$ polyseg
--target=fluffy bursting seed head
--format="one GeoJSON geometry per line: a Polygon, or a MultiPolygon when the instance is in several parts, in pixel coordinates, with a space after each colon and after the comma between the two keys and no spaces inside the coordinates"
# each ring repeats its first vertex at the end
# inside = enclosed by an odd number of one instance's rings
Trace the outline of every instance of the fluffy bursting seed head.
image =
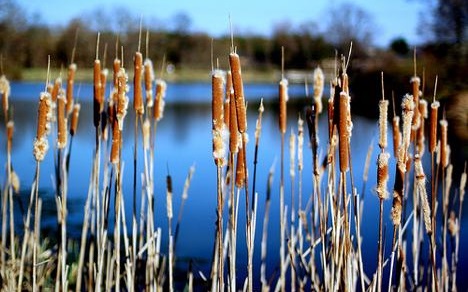
{"type": "Polygon", "coordinates": [[[136,52],[134,58],[134,101],[133,105],[136,113],[137,114],[141,116],[144,112],[143,98],[142,93],[142,85],[143,63],[143,58],[141,53],[140,52],[136,52]]]}
{"type": "Polygon", "coordinates": [[[5,114],[5,116],[8,111],[9,107],[9,97],[11,89],[10,88],[10,84],[8,80],[5,76],[6,75],[2,75],[1,77],[0,75],[0,93],[2,96],[2,102],[3,110],[5,114]]]}
{"type": "Polygon", "coordinates": [[[389,153],[385,152],[381,152],[378,156],[377,163],[378,170],[377,171],[377,189],[376,189],[379,199],[384,200],[388,198],[388,196],[387,185],[389,176],[388,173],[388,161],[390,156],[389,153]]]}
{"type": "Polygon", "coordinates": [[[144,61],[144,76],[145,80],[146,100],[146,104],[148,108],[152,108],[154,103],[153,100],[153,89],[154,75],[154,71],[152,61],[148,58],[147,57],[144,61]]]}
{"type": "Polygon", "coordinates": [[[324,85],[324,75],[322,69],[318,66],[314,71],[313,76],[314,86],[313,90],[315,91],[313,93],[314,97],[314,101],[317,113],[318,114],[322,112],[323,105],[322,104],[322,100],[324,85]]]}
{"type": "Polygon", "coordinates": [[[279,128],[281,133],[284,134],[286,133],[287,121],[287,112],[288,90],[288,83],[287,79],[283,78],[279,83],[279,128]]]}
{"type": "Polygon", "coordinates": [[[433,101],[431,104],[430,118],[429,133],[429,152],[433,154],[435,150],[437,145],[437,131],[438,111],[439,106],[440,108],[440,103],[437,101],[433,101]]]}
{"type": "Polygon", "coordinates": [[[117,105],[116,120],[117,120],[120,131],[123,129],[123,125],[124,119],[127,113],[128,101],[127,93],[128,89],[127,84],[128,77],[126,73],[124,67],[123,69],[122,67],[117,75],[118,82],[117,93],[117,105]]]}
{"type": "Polygon", "coordinates": [[[154,100],[154,111],[153,116],[156,121],[160,121],[163,117],[164,111],[165,102],[164,100],[166,92],[166,83],[165,81],[161,79],[157,79],[156,82],[156,91],[154,100]]]}
{"type": "Polygon", "coordinates": [[[340,167],[340,171],[344,172],[349,169],[349,145],[351,133],[350,118],[350,98],[348,94],[344,91],[340,92],[339,111],[339,149],[340,167]]]}
{"type": "MultiPolygon", "coordinates": [[[[76,76],[77,64],[73,63],[69,65],[67,78],[66,99],[67,103],[66,106],[66,110],[68,114],[70,114],[73,107],[73,97],[74,99],[73,93],[75,74],[76,76]]],[[[60,82],[61,84],[61,79],[60,82]]]]}
{"type": "Polygon", "coordinates": [[[379,146],[382,150],[383,149],[387,147],[387,127],[388,107],[389,103],[388,100],[380,100],[379,103],[379,146]]]}
{"type": "Polygon", "coordinates": [[[416,76],[415,76],[411,78],[410,82],[412,85],[412,90],[413,100],[415,105],[413,118],[412,123],[412,127],[417,130],[420,126],[419,102],[419,98],[421,94],[420,89],[419,91],[420,83],[420,78],[416,76]]]}
{"type": "Polygon", "coordinates": [[[225,162],[226,149],[225,149],[223,133],[225,130],[223,114],[224,114],[223,106],[224,84],[224,76],[223,72],[219,70],[215,70],[212,74],[212,123],[213,145],[213,155],[215,162],[215,164],[219,167],[223,166],[225,162]]]}
{"type": "Polygon", "coordinates": [[[420,156],[416,153],[414,163],[415,167],[416,185],[421,201],[423,212],[424,221],[426,230],[428,234],[431,234],[432,232],[431,215],[425,183],[426,178],[424,172],[421,161],[420,156]]]}
{"type": "Polygon", "coordinates": [[[60,90],[57,99],[58,106],[57,107],[57,121],[58,125],[57,130],[58,130],[57,137],[57,148],[59,149],[64,149],[67,143],[67,128],[66,107],[66,102],[67,104],[65,93],[63,90],[60,90]]]}
{"type": "Polygon", "coordinates": [[[414,107],[413,96],[406,94],[402,102],[401,107],[402,105],[402,110],[403,128],[402,141],[398,151],[398,155],[397,159],[398,161],[398,165],[402,172],[406,172],[407,151],[410,144],[411,132],[411,125],[413,117],[414,111],[414,107]]]}
{"type": "Polygon", "coordinates": [[[50,130],[50,120],[52,115],[51,110],[51,98],[50,94],[46,92],[42,92],[40,95],[38,110],[37,131],[36,136],[33,147],[33,153],[36,160],[38,162],[42,161],[44,158],[48,149],[48,144],[47,135],[50,130]]]}
{"type": "Polygon", "coordinates": [[[398,157],[398,150],[400,146],[401,142],[401,132],[399,126],[400,119],[399,116],[394,116],[392,122],[393,143],[394,155],[396,157],[398,157]]]}

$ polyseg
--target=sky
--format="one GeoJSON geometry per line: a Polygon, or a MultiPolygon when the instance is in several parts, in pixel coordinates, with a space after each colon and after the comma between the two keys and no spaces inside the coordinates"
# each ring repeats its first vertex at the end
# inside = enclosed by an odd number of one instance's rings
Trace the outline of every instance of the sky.
{"type": "MultiPolygon", "coordinates": [[[[107,9],[114,7],[125,7],[136,15],[140,15],[145,19],[170,20],[173,16],[182,12],[188,15],[192,23],[192,31],[200,31],[208,33],[214,37],[229,33],[229,16],[233,24],[234,31],[254,33],[269,36],[276,23],[289,23],[294,27],[311,21],[316,23],[320,26],[328,21],[326,12],[333,6],[338,6],[346,0],[285,0],[281,1],[265,0],[239,0],[235,1],[217,0],[83,0],[76,1],[64,0],[49,0],[45,1],[33,0],[17,0],[29,15],[40,15],[41,19],[48,24],[57,25],[64,25],[72,18],[88,13],[98,8],[107,9]]],[[[371,14],[375,25],[375,44],[382,47],[388,46],[392,39],[403,37],[411,44],[419,44],[422,40],[417,33],[420,14],[426,1],[410,0],[355,0],[351,2],[371,14]]]]}

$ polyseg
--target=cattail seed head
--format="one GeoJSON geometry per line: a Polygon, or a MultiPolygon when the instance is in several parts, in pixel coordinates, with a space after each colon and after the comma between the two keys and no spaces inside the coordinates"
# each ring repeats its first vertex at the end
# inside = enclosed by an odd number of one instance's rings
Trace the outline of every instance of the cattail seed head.
{"type": "Polygon", "coordinates": [[[448,152],[447,135],[448,128],[448,124],[447,120],[444,119],[440,121],[440,156],[441,154],[440,160],[441,164],[443,167],[447,167],[449,158],[448,152]]]}
{"type": "Polygon", "coordinates": [[[436,149],[437,143],[437,131],[438,111],[439,106],[440,108],[440,103],[437,101],[435,101],[431,103],[430,119],[429,130],[429,152],[433,154],[436,149]]]}
{"type": "Polygon", "coordinates": [[[263,97],[260,102],[259,108],[258,110],[259,114],[256,122],[255,137],[256,143],[258,146],[258,142],[259,142],[262,125],[262,117],[264,110],[263,101],[263,97]]]}
{"type": "Polygon", "coordinates": [[[148,58],[146,58],[144,62],[144,76],[145,80],[146,100],[146,105],[148,108],[152,108],[154,103],[153,100],[153,92],[154,72],[153,65],[152,61],[148,58]]]}
{"type": "Polygon", "coordinates": [[[50,93],[51,95],[51,100],[56,103],[58,95],[59,91],[62,87],[62,80],[60,76],[55,79],[54,84],[50,93]]]}
{"type": "Polygon", "coordinates": [[[33,153],[36,160],[38,162],[42,161],[44,158],[48,149],[48,144],[47,135],[50,130],[50,120],[52,115],[51,112],[51,98],[50,94],[46,92],[42,92],[40,95],[38,110],[37,131],[36,138],[34,142],[33,149],[33,153]]]}
{"type": "Polygon", "coordinates": [[[340,171],[344,172],[349,169],[349,153],[350,131],[349,122],[350,118],[349,116],[350,108],[349,110],[350,104],[350,98],[348,94],[344,91],[340,92],[339,117],[339,129],[338,127],[339,135],[339,149],[340,167],[340,171]]]}
{"type": "Polygon", "coordinates": [[[406,172],[407,151],[410,144],[411,132],[411,125],[413,117],[414,111],[414,107],[413,96],[408,94],[403,98],[402,105],[402,111],[403,127],[402,142],[399,148],[398,153],[397,159],[398,161],[398,165],[402,172],[406,172]]]}
{"type": "Polygon", "coordinates": [[[419,102],[421,93],[419,89],[420,85],[420,78],[416,76],[413,76],[410,81],[412,85],[412,90],[413,100],[415,105],[414,109],[414,113],[412,123],[412,127],[417,130],[420,126],[419,102]]]}
{"type": "Polygon", "coordinates": [[[323,92],[324,86],[324,75],[322,69],[318,66],[314,71],[313,75],[314,85],[314,91],[313,93],[315,106],[316,108],[317,114],[321,113],[323,108],[322,101],[323,92]]]}
{"type": "Polygon", "coordinates": [[[387,147],[387,125],[388,107],[389,103],[388,100],[380,100],[379,103],[379,146],[382,150],[383,149],[387,147]]]}
{"type": "Polygon", "coordinates": [[[287,121],[287,112],[288,90],[288,80],[283,78],[279,83],[279,128],[281,133],[284,134],[286,133],[287,121]]]}
{"type": "Polygon", "coordinates": [[[0,75],[0,93],[2,96],[2,105],[5,116],[8,111],[9,107],[9,98],[11,90],[9,81],[8,80],[5,76],[6,75],[2,75],[1,77],[0,75]]]}
{"type": "Polygon", "coordinates": [[[160,121],[163,117],[164,111],[165,102],[164,100],[166,92],[166,83],[165,81],[161,79],[157,79],[156,82],[156,91],[154,100],[154,112],[153,116],[156,121],[160,121]]]}
{"type": "Polygon", "coordinates": [[[120,71],[121,67],[121,61],[117,58],[115,58],[113,64],[113,83],[115,88],[119,87],[118,86],[118,75],[120,71]]]}
{"type": "Polygon", "coordinates": [[[81,106],[80,104],[74,104],[71,118],[70,129],[70,135],[73,136],[76,134],[77,130],[78,123],[81,106]]]}
{"type": "Polygon", "coordinates": [[[10,153],[12,148],[13,135],[14,129],[14,123],[12,120],[8,121],[8,122],[6,126],[7,140],[7,149],[8,153],[10,153]]]}
{"type": "Polygon", "coordinates": [[[100,62],[97,58],[94,62],[93,79],[93,85],[94,83],[93,92],[94,97],[93,102],[93,122],[95,127],[98,127],[100,122],[100,118],[102,110],[102,106],[103,102],[101,99],[102,98],[101,91],[101,66],[100,62]]]}
{"type": "Polygon", "coordinates": [[[393,200],[391,214],[392,219],[394,227],[395,226],[399,226],[401,222],[402,206],[403,198],[404,176],[404,172],[402,171],[401,170],[399,166],[396,167],[395,180],[393,194],[393,200]]]}
{"type": "Polygon", "coordinates": [[[114,118],[113,126],[112,131],[112,137],[111,154],[110,159],[111,163],[115,165],[119,163],[120,161],[120,150],[122,141],[121,140],[121,131],[118,120],[117,118],[114,118]]]}
{"type": "Polygon", "coordinates": [[[232,80],[232,75],[230,71],[226,71],[226,82],[225,95],[224,110],[223,116],[224,118],[224,122],[225,126],[229,129],[230,128],[229,124],[230,120],[230,111],[231,95],[233,95],[232,80]]]}
{"type": "Polygon", "coordinates": [[[398,150],[400,146],[401,142],[401,132],[399,127],[399,123],[400,119],[399,116],[394,116],[392,122],[393,143],[394,155],[396,158],[398,155],[398,150]]]}
{"type": "Polygon", "coordinates": [[[378,168],[377,173],[377,192],[379,199],[384,200],[388,198],[388,196],[387,185],[389,176],[388,173],[388,161],[390,156],[389,153],[385,152],[381,152],[378,156],[377,163],[378,168]]]}
{"type": "Polygon", "coordinates": [[[66,108],[66,98],[64,90],[60,90],[57,99],[57,121],[58,125],[57,130],[58,130],[57,137],[57,147],[58,149],[62,149],[66,146],[67,142],[67,129],[66,108]]]}
{"type": "Polygon", "coordinates": [[[141,53],[140,52],[136,52],[134,56],[134,101],[133,105],[136,113],[136,114],[141,115],[144,113],[144,109],[142,93],[142,85],[143,63],[143,57],[141,53]]]}
{"type": "Polygon", "coordinates": [[[236,53],[230,53],[229,57],[229,61],[231,70],[234,92],[236,108],[237,119],[238,129],[240,133],[246,132],[247,128],[246,109],[245,104],[245,100],[243,87],[243,83],[241,73],[241,65],[239,55],[236,53]]]}
{"type": "Polygon", "coordinates": [[[123,122],[125,117],[127,113],[128,102],[127,91],[128,93],[128,88],[127,83],[128,77],[125,71],[125,69],[121,68],[118,74],[118,96],[117,94],[118,99],[116,117],[118,122],[119,128],[121,131],[123,128],[123,122]]]}
{"type": "Polygon", "coordinates": [[[416,181],[416,185],[421,201],[421,206],[422,204],[424,222],[427,233],[432,233],[431,212],[428,200],[426,188],[425,184],[426,178],[422,164],[419,154],[416,154],[414,159],[415,173],[416,181]]]}
{"type": "Polygon", "coordinates": [[[167,175],[166,178],[166,206],[167,216],[169,220],[173,218],[173,202],[172,204],[173,198],[172,183],[172,179],[170,175],[167,175]]]}
{"type": "Polygon", "coordinates": [[[78,66],[74,63],[71,63],[68,69],[67,82],[66,94],[67,108],[66,108],[68,115],[71,111],[73,106],[73,100],[74,98],[73,93],[74,81],[76,73],[77,67],[78,66]]]}
{"type": "Polygon", "coordinates": [[[334,121],[334,114],[335,110],[334,105],[335,85],[331,84],[330,89],[330,97],[328,100],[328,127],[329,139],[331,140],[333,135],[334,121]]]}
{"type": "Polygon", "coordinates": [[[450,212],[450,216],[447,223],[448,223],[448,230],[451,236],[454,237],[459,233],[459,227],[458,220],[457,220],[455,212],[453,210],[450,212]]]}
{"type": "Polygon", "coordinates": [[[223,113],[224,113],[223,108],[224,80],[224,76],[223,72],[219,70],[215,70],[212,74],[212,121],[213,143],[213,155],[215,162],[215,164],[219,167],[224,165],[226,152],[224,142],[223,132],[225,132],[225,128],[224,124],[223,113]]]}
{"type": "MultiPolygon", "coordinates": [[[[106,99],[105,97],[106,95],[106,91],[107,79],[109,70],[105,68],[103,69],[102,69],[100,74],[101,88],[100,93],[101,95],[100,100],[102,104],[102,107],[101,112],[105,111],[104,110],[104,103],[106,99]]],[[[71,111],[73,107],[70,107],[70,109],[71,111]]],[[[68,109],[68,104],[67,107],[68,109]]]]}

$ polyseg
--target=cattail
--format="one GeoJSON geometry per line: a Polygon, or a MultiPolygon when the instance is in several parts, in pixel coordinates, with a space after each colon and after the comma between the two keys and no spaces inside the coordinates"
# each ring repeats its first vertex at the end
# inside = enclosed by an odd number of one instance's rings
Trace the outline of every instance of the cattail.
{"type": "Polygon", "coordinates": [[[334,103],[335,89],[336,85],[332,82],[330,85],[330,97],[328,100],[328,124],[329,140],[331,140],[333,135],[334,121],[334,111],[335,113],[334,103]]]}
{"type": "Polygon", "coordinates": [[[449,159],[448,151],[447,136],[447,132],[448,124],[447,120],[444,119],[440,121],[440,160],[441,164],[443,167],[447,167],[449,159]]]}
{"type": "Polygon", "coordinates": [[[8,112],[9,106],[9,96],[11,91],[10,86],[10,84],[8,80],[5,76],[6,75],[2,75],[1,77],[0,75],[0,93],[2,96],[2,105],[5,117],[6,117],[8,112]]]}
{"type": "Polygon", "coordinates": [[[161,79],[157,79],[156,82],[156,91],[154,100],[154,114],[153,116],[156,121],[160,121],[163,117],[165,102],[164,100],[166,92],[166,83],[165,81],[161,79]]]}
{"type": "Polygon", "coordinates": [[[239,149],[237,158],[236,171],[236,178],[235,183],[238,188],[240,188],[244,186],[245,181],[246,177],[245,168],[245,158],[244,154],[245,152],[240,149],[239,149]]]}
{"type": "Polygon", "coordinates": [[[297,139],[298,149],[298,170],[301,171],[302,171],[303,167],[303,146],[304,140],[303,127],[304,122],[300,116],[298,118],[298,135],[297,139]]]}
{"type": "Polygon", "coordinates": [[[313,93],[316,110],[317,114],[321,113],[323,108],[322,103],[322,98],[324,86],[324,75],[322,69],[318,66],[314,71],[313,75],[314,85],[314,93],[313,93]]]}
{"type": "Polygon", "coordinates": [[[431,212],[428,200],[425,184],[426,179],[422,165],[420,156],[416,153],[414,162],[415,168],[416,186],[418,190],[422,205],[424,221],[425,227],[428,234],[432,234],[431,212]]]}
{"type": "Polygon", "coordinates": [[[141,53],[140,52],[136,52],[134,58],[134,102],[133,104],[136,114],[141,115],[144,113],[143,99],[142,94],[142,88],[143,58],[141,53]]]}
{"type": "Polygon", "coordinates": [[[293,177],[295,176],[295,165],[296,147],[296,136],[293,130],[291,130],[289,142],[290,158],[290,176],[293,177]]]}
{"type": "Polygon", "coordinates": [[[381,152],[378,156],[377,163],[378,168],[377,175],[377,189],[376,189],[379,199],[384,200],[388,198],[388,196],[387,185],[389,176],[388,173],[388,161],[390,156],[389,153],[385,152],[381,152]]]}
{"type": "MultiPolygon", "coordinates": [[[[237,120],[237,114],[235,102],[230,102],[230,113],[229,130],[230,136],[229,140],[230,150],[231,153],[236,153],[238,152],[239,144],[239,134],[237,120]]],[[[233,94],[235,93],[231,92],[231,100],[234,98],[233,94]]]]}
{"type": "Polygon", "coordinates": [[[462,204],[464,200],[465,191],[467,179],[466,165],[465,163],[465,169],[464,171],[461,175],[460,180],[460,203],[462,206],[462,204]]]}
{"type": "Polygon", "coordinates": [[[231,69],[234,92],[236,108],[238,130],[241,134],[247,131],[247,126],[245,100],[243,89],[243,83],[241,73],[241,67],[239,55],[236,53],[230,53],[229,57],[229,61],[231,69]]]}
{"type": "Polygon", "coordinates": [[[224,165],[225,149],[223,136],[223,132],[225,131],[224,125],[223,112],[223,102],[224,80],[223,72],[219,70],[215,70],[212,74],[212,121],[213,143],[213,155],[215,162],[215,164],[219,167],[224,165]]]}
{"type": "Polygon", "coordinates": [[[403,198],[404,178],[404,173],[398,165],[396,168],[394,187],[393,194],[393,200],[391,214],[392,219],[394,226],[398,226],[399,225],[401,221],[402,207],[403,198]]]}
{"type": "Polygon", "coordinates": [[[281,133],[285,135],[287,124],[287,112],[288,90],[288,83],[287,79],[284,78],[283,77],[279,83],[279,128],[281,133]]]}
{"type": "Polygon", "coordinates": [[[100,98],[102,105],[101,113],[102,112],[104,111],[104,102],[105,102],[107,79],[109,70],[107,68],[103,68],[105,69],[102,69],[100,74],[101,88],[100,92],[101,96],[100,98]]]}
{"type": "Polygon", "coordinates": [[[400,146],[401,142],[401,132],[399,127],[400,117],[398,116],[394,116],[392,122],[393,143],[394,155],[396,157],[398,157],[398,150],[400,146]]]}
{"type": "Polygon", "coordinates": [[[48,144],[47,135],[50,130],[51,108],[51,99],[50,94],[46,92],[42,92],[40,95],[38,110],[37,131],[36,136],[34,143],[33,153],[37,162],[39,162],[43,160],[48,149],[48,144]]]}
{"type": "Polygon", "coordinates": [[[436,150],[437,142],[437,126],[438,112],[438,108],[441,104],[437,101],[436,101],[431,104],[430,124],[429,125],[429,152],[432,153],[436,150]]]}
{"type": "Polygon", "coordinates": [[[78,123],[81,106],[80,104],[74,104],[72,114],[70,126],[70,135],[73,136],[76,134],[78,123]]]}
{"type": "Polygon", "coordinates": [[[67,129],[66,108],[66,102],[67,104],[65,93],[63,90],[59,90],[59,93],[57,99],[58,106],[57,107],[57,120],[58,124],[57,131],[58,129],[57,138],[57,147],[58,149],[62,149],[66,146],[67,142],[67,129]]]}
{"type": "Polygon", "coordinates": [[[349,96],[349,80],[348,76],[346,72],[343,72],[341,76],[341,82],[342,90],[348,94],[349,96]]]}
{"type": "Polygon", "coordinates": [[[12,148],[13,135],[14,129],[14,123],[11,119],[7,124],[6,126],[7,140],[7,152],[10,153],[12,148]]]}
{"type": "Polygon", "coordinates": [[[128,100],[127,94],[128,90],[127,82],[128,78],[124,68],[121,68],[118,74],[118,98],[117,107],[116,118],[118,122],[119,128],[121,131],[123,128],[123,122],[126,115],[127,114],[128,100]]]}
{"type": "Polygon", "coordinates": [[[458,221],[456,217],[456,215],[454,211],[451,211],[448,220],[448,230],[451,236],[454,237],[459,233],[459,226],[458,221]]]}
{"type": "Polygon", "coordinates": [[[153,65],[152,61],[148,58],[147,57],[144,61],[144,74],[145,82],[146,100],[146,104],[148,108],[152,108],[154,103],[153,100],[153,92],[154,72],[153,65]]]}
{"type": "Polygon", "coordinates": [[[150,136],[151,124],[149,120],[150,119],[145,119],[142,126],[143,142],[144,149],[148,150],[150,146],[150,136]]]}
{"type": "Polygon", "coordinates": [[[379,103],[379,146],[382,150],[383,149],[387,147],[387,119],[388,107],[389,103],[388,100],[380,100],[379,103]]]}
{"type": "Polygon", "coordinates": [[[102,103],[101,96],[102,98],[101,91],[101,66],[100,62],[97,58],[94,62],[93,79],[94,89],[93,93],[94,97],[93,101],[93,110],[94,116],[93,121],[96,128],[99,126],[101,113],[102,111],[102,103]]]}
{"type": "Polygon", "coordinates": [[[62,80],[60,76],[55,79],[54,84],[50,93],[51,95],[51,99],[54,104],[57,100],[57,96],[58,98],[59,91],[62,87],[62,80]]]}
{"type": "Polygon", "coordinates": [[[117,118],[114,118],[113,126],[112,131],[112,140],[110,161],[115,165],[119,163],[120,161],[120,150],[122,141],[121,140],[121,131],[118,120],[117,118]]]}
{"type": "Polygon", "coordinates": [[[73,107],[73,91],[75,75],[76,75],[77,66],[74,62],[69,65],[67,79],[66,98],[67,103],[66,104],[66,110],[69,115],[73,107]]]}
{"type": "Polygon", "coordinates": [[[402,110],[403,128],[402,141],[398,151],[397,161],[398,159],[398,165],[401,169],[402,172],[406,172],[406,167],[407,151],[410,144],[411,130],[411,125],[414,111],[414,107],[413,96],[406,94],[402,102],[402,110]]]}
{"type": "Polygon", "coordinates": [[[350,112],[350,98],[348,94],[344,91],[340,92],[339,117],[339,149],[340,167],[340,171],[344,172],[349,169],[349,153],[350,131],[351,129],[349,124],[350,118],[349,114],[350,112]]]}

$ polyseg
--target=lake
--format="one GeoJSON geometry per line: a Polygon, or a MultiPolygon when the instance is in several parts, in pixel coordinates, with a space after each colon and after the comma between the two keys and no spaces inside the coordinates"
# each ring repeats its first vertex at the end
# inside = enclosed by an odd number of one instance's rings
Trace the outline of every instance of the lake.
{"type": "MultiPolygon", "coordinates": [[[[211,83],[187,83],[180,84],[168,83],[164,116],[158,125],[155,152],[155,179],[156,210],[155,223],[163,229],[162,251],[167,252],[166,177],[168,171],[172,176],[174,191],[174,217],[177,218],[184,182],[190,167],[194,165],[195,169],[183,215],[178,242],[176,247],[177,265],[183,280],[190,258],[195,262],[195,269],[209,275],[216,223],[216,169],[212,156],[211,111],[211,83]]],[[[260,246],[268,172],[274,165],[274,178],[271,203],[269,231],[267,275],[273,275],[278,267],[279,215],[280,134],[278,128],[276,104],[277,84],[245,84],[245,93],[248,104],[248,132],[250,140],[247,146],[247,158],[250,180],[253,174],[254,132],[260,98],[264,98],[265,108],[259,150],[257,174],[258,212],[254,260],[254,274],[259,276],[260,264],[260,246]]],[[[379,209],[379,202],[374,190],[376,183],[376,162],[378,151],[378,125],[376,120],[354,115],[352,119],[354,128],[351,140],[353,176],[359,193],[363,188],[363,171],[369,145],[373,144],[369,179],[361,196],[365,197],[362,229],[365,272],[370,278],[376,269],[379,209]]],[[[92,84],[75,84],[75,96],[82,106],[77,134],[73,141],[69,178],[69,221],[68,226],[69,238],[80,239],[84,205],[87,195],[94,151],[94,128],[92,122],[92,84]]],[[[32,152],[32,144],[36,132],[37,100],[44,87],[42,83],[24,83],[12,82],[10,106],[14,108],[15,133],[12,160],[13,166],[21,181],[21,200],[23,205],[27,206],[31,184],[34,178],[35,162],[32,152]]],[[[56,227],[56,214],[54,196],[54,163],[52,146],[41,166],[40,191],[45,202],[43,224],[49,235],[53,234],[56,227]]],[[[130,104],[124,130],[124,149],[122,155],[125,166],[123,190],[126,199],[127,223],[131,216],[133,173],[133,115],[130,104]]],[[[297,118],[300,113],[304,117],[303,105],[308,102],[304,97],[304,85],[294,84],[289,87],[290,101],[299,101],[288,109],[288,127],[297,133],[297,118]]],[[[238,255],[238,277],[242,279],[246,276],[245,217],[244,203],[241,195],[239,212],[238,255]]],[[[312,156],[309,144],[304,142],[303,204],[306,204],[312,191],[312,156]]],[[[392,199],[387,199],[384,204],[384,216],[386,245],[385,258],[389,255],[393,228],[390,218],[392,199]]],[[[320,159],[324,157],[328,141],[328,129],[326,111],[319,118],[320,159]]],[[[285,168],[285,203],[290,206],[289,150],[288,143],[290,130],[286,135],[285,168]]],[[[462,271],[468,268],[468,255],[462,247],[457,270],[462,271]]],[[[467,215],[461,219],[461,244],[468,241],[467,215]]],[[[459,275],[458,279],[460,291],[468,288],[468,281],[459,275]]],[[[390,191],[393,186],[393,174],[395,161],[390,161],[391,178],[388,185],[390,191]]],[[[142,171],[142,152],[139,148],[138,169],[142,171]]],[[[3,149],[0,153],[0,163],[5,164],[5,157],[3,149]]],[[[5,143],[4,127],[1,126],[1,143],[5,143]]],[[[453,190],[459,187],[459,179],[454,179],[453,190]]],[[[389,152],[393,151],[389,137],[389,152]]],[[[430,166],[426,156],[424,166],[430,166]]],[[[297,176],[294,185],[297,193],[297,176]]],[[[388,267],[383,272],[388,276],[388,267]]],[[[305,124],[305,134],[309,133],[305,124]]],[[[254,285],[259,288],[259,280],[254,285]]],[[[5,181],[2,173],[1,182],[5,181]]],[[[19,225],[21,219],[17,216],[19,225]]]]}

